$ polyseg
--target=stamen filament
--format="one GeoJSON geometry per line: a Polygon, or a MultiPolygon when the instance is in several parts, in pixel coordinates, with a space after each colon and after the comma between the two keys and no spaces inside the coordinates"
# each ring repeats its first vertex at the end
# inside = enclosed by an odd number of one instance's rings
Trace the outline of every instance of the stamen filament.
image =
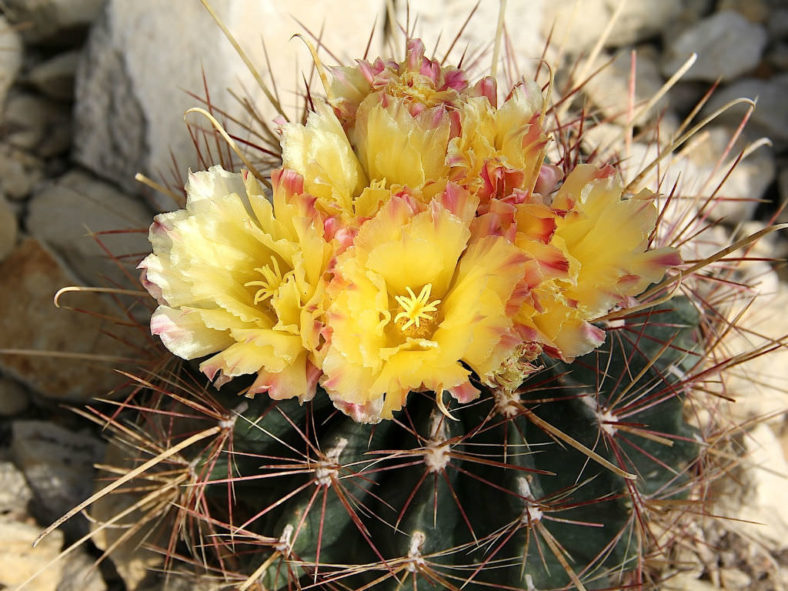
{"type": "Polygon", "coordinates": [[[410,287],[406,288],[408,296],[395,296],[395,300],[403,310],[394,317],[395,324],[402,319],[406,320],[405,324],[401,327],[401,330],[406,330],[414,324],[416,328],[420,328],[420,324],[422,320],[430,321],[433,320],[432,314],[437,313],[437,306],[442,300],[429,301],[432,285],[429,283],[423,286],[417,297],[410,287]]]}

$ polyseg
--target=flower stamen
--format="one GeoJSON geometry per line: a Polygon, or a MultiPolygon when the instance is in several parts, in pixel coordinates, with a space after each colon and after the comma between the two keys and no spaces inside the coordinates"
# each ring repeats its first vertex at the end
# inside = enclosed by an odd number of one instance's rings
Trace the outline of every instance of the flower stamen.
{"type": "Polygon", "coordinates": [[[410,287],[406,288],[408,296],[395,296],[395,300],[403,310],[395,316],[394,321],[398,324],[400,320],[405,320],[405,324],[399,327],[403,332],[412,326],[420,328],[422,320],[429,321],[433,320],[432,314],[437,313],[437,306],[441,301],[440,299],[429,301],[432,285],[429,283],[423,286],[417,297],[410,287]]]}
{"type": "Polygon", "coordinates": [[[244,284],[246,287],[251,286],[260,286],[254,297],[254,305],[272,298],[283,282],[284,278],[282,274],[277,259],[271,256],[271,264],[267,265],[263,267],[255,268],[255,271],[260,273],[263,277],[263,280],[251,281],[244,284]]]}

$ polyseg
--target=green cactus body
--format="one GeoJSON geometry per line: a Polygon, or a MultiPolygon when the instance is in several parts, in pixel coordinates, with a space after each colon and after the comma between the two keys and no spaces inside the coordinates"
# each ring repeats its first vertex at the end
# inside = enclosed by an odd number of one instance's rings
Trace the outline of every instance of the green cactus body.
{"type": "MultiPolygon", "coordinates": [[[[683,421],[682,376],[697,364],[699,315],[688,299],[677,297],[666,304],[644,311],[609,333],[604,347],[568,365],[547,360],[547,367],[508,396],[485,394],[477,402],[450,407],[451,418],[440,413],[431,394],[412,393],[406,409],[393,420],[373,425],[359,424],[335,411],[322,391],[310,404],[255,397],[235,420],[232,450],[213,461],[206,491],[219,519],[228,522],[227,474],[234,490],[232,524],[240,577],[254,574],[265,589],[286,589],[317,584],[327,588],[510,589],[607,588],[621,583],[621,574],[639,567],[648,544],[648,506],[651,501],[684,499],[698,449],[692,428],[683,421]],[[590,458],[582,446],[599,454],[590,458]]],[[[237,404],[237,399],[221,394],[225,404],[237,404]]]]}

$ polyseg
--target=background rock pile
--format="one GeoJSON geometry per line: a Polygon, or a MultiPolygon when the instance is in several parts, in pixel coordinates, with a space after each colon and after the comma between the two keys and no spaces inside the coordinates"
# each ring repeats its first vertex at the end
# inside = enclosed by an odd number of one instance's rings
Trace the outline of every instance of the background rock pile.
{"type": "MultiPolygon", "coordinates": [[[[117,316],[118,308],[102,294],[70,294],[67,304],[97,312],[93,316],[55,309],[52,295],[64,285],[131,286],[121,266],[135,275],[134,264],[148,248],[145,231],[155,211],[175,206],[132,179],[137,172],[177,185],[189,167],[199,167],[182,116],[196,101],[187,91],[204,97],[203,71],[212,102],[243,118],[243,109],[226,88],[243,89],[255,101],[254,82],[198,0],[3,0],[0,11],[0,348],[135,357],[142,340],[133,330],[121,340],[104,316],[117,316]],[[108,258],[100,243],[120,258],[121,267],[108,258]],[[119,234],[99,234],[111,230],[130,230],[119,234]]],[[[632,48],[637,50],[636,101],[651,97],[695,50],[698,62],[660,104],[662,130],[668,135],[717,79],[721,85],[701,114],[705,115],[737,97],[759,98],[744,139],[734,146],[729,161],[748,143],[764,135],[773,140],[744,159],[719,190],[727,201],[712,214],[725,220],[719,241],[760,228],[788,198],[788,5],[778,0],[628,0],[595,67],[609,59],[612,64],[584,88],[584,100],[603,123],[587,140],[601,146],[625,125],[632,48]]],[[[110,365],[47,355],[0,354],[0,588],[15,586],[56,556],[63,544],[87,532],[88,520],[74,520],[33,551],[29,546],[42,528],[92,492],[93,465],[102,461],[105,446],[95,430],[59,405],[106,394],[118,380],[110,365]]],[[[785,420],[788,355],[785,348],[766,359],[753,361],[735,382],[738,419],[772,416],[742,440],[751,454],[738,477],[743,486],[725,491],[727,516],[769,523],[761,526],[738,523],[697,530],[698,543],[679,558],[689,569],[670,582],[677,589],[705,589],[717,584],[729,589],[777,589],[788,584],[778,565],[788,565],[788,511],[784,500],[788,439],[785,420]]],[[[259,38],[264,38],[286,110],[299,102],[293,90],[311,61],[302,43],[290,38],[301,22],[341,57],[361,55],[374,21],[385,21],[384,0],[343,0],[341,10],[315,11],[313,2],[214,0],[216,9],[262,70],[266,69],[259,38]]],[[[511,45],[523,71],[530,71],[555,21],[549,62],[581,65],[614,13],[617,0],[509,0],[507,25],[511,45]]],[[[153,588],[155,575],[133,575],[135,556],[115,557],[116,564],[90,569],[95,550],[89,547],[52,566],[27,588],[45,591],[153,588]]],[[[690,194],[692,179],[724,179],[725,169],[714,171],[744,110],[736,109],[713,123],[674,164],[690,194]]],[[[763,262],[754,262],[745,271],[765,294],[749,321],[774,339],[788,334],[786,273],[763,262]]],[[[442,30],[444,48],[465,19],[473,2],[433,0],[411,4],[421,12],[417,29],[429,41],[442,30]]],[[[497,2],[484,0],[465,34],[471,47],[488,47],[495,29],[497,2]]],[[[763,257],[786,257],[786,236],[773,236],[759,247],[763,257]]],[[[648,147],[634,142],[629,158],[647,158],[648,147]]]]}

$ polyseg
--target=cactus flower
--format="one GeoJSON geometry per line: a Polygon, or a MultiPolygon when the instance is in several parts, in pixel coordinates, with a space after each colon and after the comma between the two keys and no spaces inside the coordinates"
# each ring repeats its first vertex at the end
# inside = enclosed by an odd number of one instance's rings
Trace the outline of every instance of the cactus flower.
{"type": "Polygon", "coordinates": [[[671,248],[648,250],[649,238],[655,226],[658,211],[650,193],[645,191],[625,200],[622,194],[623,189],[612,176],[612,169],[579,164],[567,177],[551,202],[551,215],[541,206],[530,204],[518,205],[518,232],[516,243],[536,261],[535,272],[540,281],[530,281],[528,296],[516,316],[516,321],[524,336],[540,341],[552,355],[568,360],[592,351],[603,342],[605,332],[589,323],[629,297],[638,295],[650,284],[661,280],[668,268],[681,262],[677,252],[671,248]]]}
{"type": "Polygon", "coordinates": [[[264,195],[258,182],[250,175],[235,174],[216,167],[189,175],[186,209],[157,215],[149,233],[154,252],[142,261],[143,283],[159,304],[151,319],[151,329],[172,353],[186,360],[212,355],[200,363],[200,369],[219,385],[236,376],[251,374],[258,376],[247,393],[267,392],[272,398],[313,397],[320,366],[315,356],[319,345],[319,314],[322,303],[322,277],[332,251],[323,237],[323,227],[313,205],[314,199],[302,196],[303,178],[289,170],[273,174],[273,203],[264,195]]]}
{"type": "Polygon", "coordinates": [[[479,394],[471,384],[468,366],[481,376],[498,367],[517,343],[506,307],[525,265],[525,257],[512,243],[497,235],[471,242],[470,226],[477,203],[474,197],[457,186],[451,185],[427,206],[407,195],[394,195],[376,216],[362,225],[352,247],[337,257],[334,277],[327,289],[331,303],[327,310],[326,324],[328,345],[323,365],[324,377],[321,383],[337,406],[358,420],[370,422],[392,417],[392,412],[401,408],[409,392],[421,390],[447,391],[464,403],[479,394]]]}

